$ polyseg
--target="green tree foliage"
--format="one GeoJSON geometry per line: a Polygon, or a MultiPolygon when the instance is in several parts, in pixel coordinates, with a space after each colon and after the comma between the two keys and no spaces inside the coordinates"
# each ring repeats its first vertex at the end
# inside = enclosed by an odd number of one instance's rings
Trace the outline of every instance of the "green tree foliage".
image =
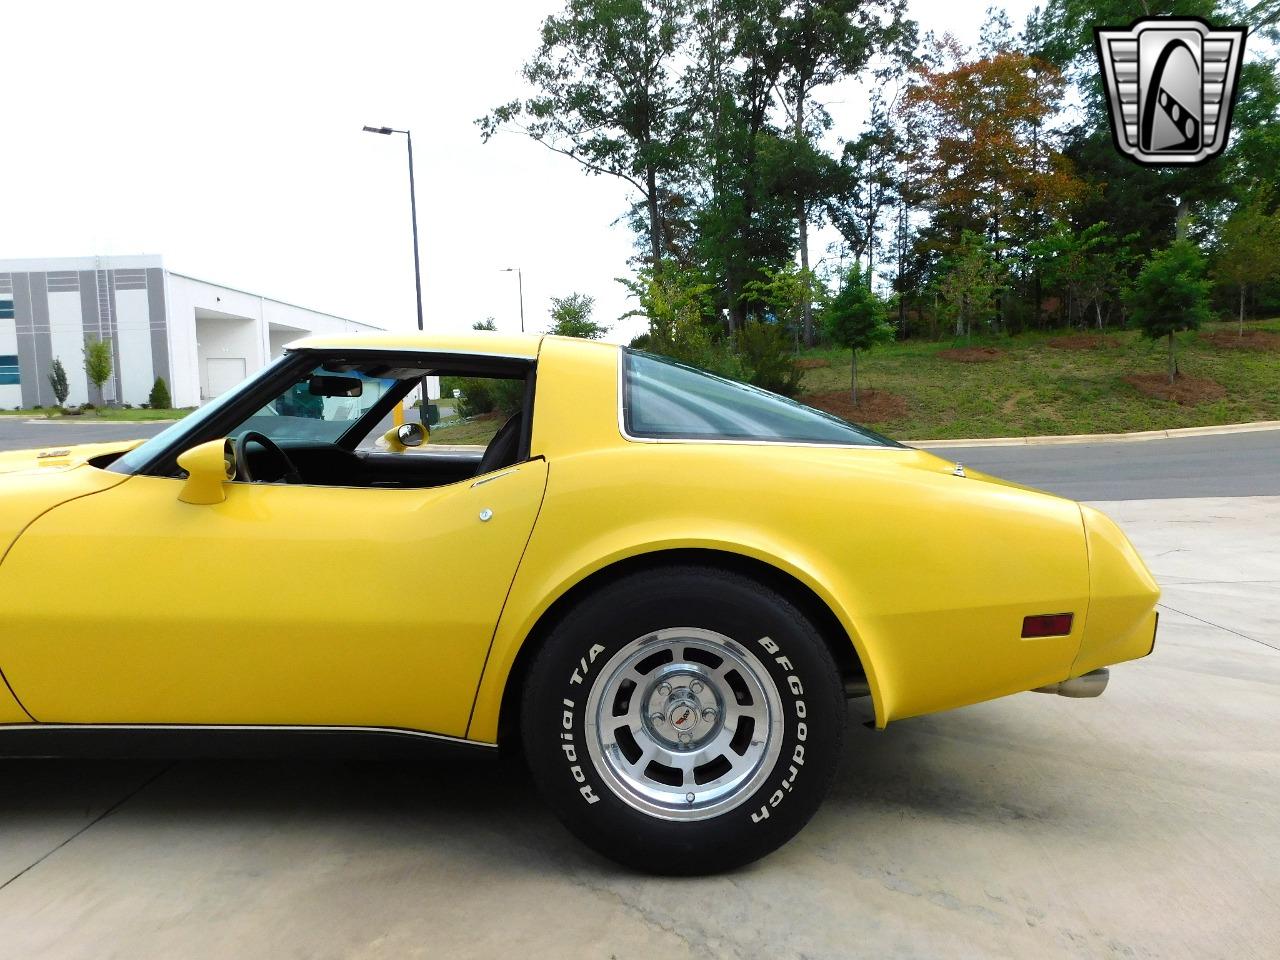
{"type": "Polygon", "coordinates": [[[803,374],[796,361],[786,329],[781,324],[749,319],[738,333],[738,358],[742,368],[741,377],[751,384],[785,396],[793,396],[799,391],[803,374]]]}
{"type": "Polygon", "coordinates": [[[585,294],[573,293],[565,297],[551,299],[552,306],[550,313],[552,323],[547,332],[554,335],[587,339],[600,339],[609,331],[593,320],[594,298],[585,294]]]}
{"type": "Polygon", "coordinates": [[[845,279],[843,287],[827,304],[822,314],[823,331],[831,341],[851,351],[851,396],[855,405],[858,401],[858,385],[857,366],[858,352],[871,349],[875,344],[891,341],[894,336],[893,328],[887,321],[886,303],[872,290],[869,276],[863,274],[860,268],[854,268],[845,279]]]}
{"type": "Polygon", "coordinates": [[[496,322],[493,317],[487,317],[486,319],[472,323],[472,330],[481,331],[496,332],[497,328],[496,322]]]}
{"type": "Polygon", "coordinates": [[[1240,207],[1227,221],[1222,230],[1222,243],[1216,270],[1217,275],[1227,283],[1237,286],[1239,293],[1239,332],[1243,335],[1247,289],[1280,273],[1280,214],[1265,212],[1265,194],[1247,206],[1240,207]]]}
{"type": "MultiPolygon", "coordinates": [[[[802,271],[810,270],[808,230],[816,206],[835,193],[837,168],[815,145],[816,136],[829,128],[832,121],[822,105],[813,101],[816,94],[845,77],[861,74],[874,57],[884,57],[891,63],[902,61],[914,45],[914,25],[903,18],[905,1],[870,3],[859,0],[806,0],[780,6],[775,46],[781,66],[779,90],[793,148],[790,171],[785,181],[794,195],[797,243],[802,271]]],[[[813,342],[812,301],[806,301],[802,307],[803,339],[808,346],[813,342]]]]}
{"type": "Polygon", "coordinates": [[[695,270],[669,264],[658,274],[643,268],[637,277],[621,281],[640,306],[623,317],[637,316],[645,318],[648,324],[647,338],[644,348],[689,364],[725,373],[722,361],[717,357],[711,332],[705,318],[711,308],[712,285],[695,270]]]}
{"type": "Polygon", "coordinates": [[[1174,334],[1180,331],[1196,329],[1210,317],[1209,305],[1210,283],[1206,276],[1205,261],[1198,248],[1190,241],[1178,240],[1165,249],[1154,254],[1141,270],[1127,298],[1129,310],[1145,335],[1153,340],[1166,336],[1168,345],[1168,374],[1170,383],[1174,382],[1177,372],[1174,334]]]}
{"type": "Polygon", "coordinates": [[[947,263],[939,284],[939,292],[945,307],[944,314],[954,321],[955,336],[970,339],[974,322],[991,322],[996,316],[996,296],[1002,287],[1004,279],[1003,269],[995,257],[991,247],[976,234],[965,231],[954,254],[947,263]]]}
{"type": "Polygon", "coordinates": [[[568,0],[563,11],[544,20],[540,47],[523,68],[524,79],[535,90],[534,96],[500,106],[478,122],[486,141],[502,128],[514,127],[550,149],[577,161],[587,173],[610,175],[624,180],[640,193],[647,209],[651,269],[660,270],[665,246],[661,186],[683,164],[688,145],[686,120],[674,62],[689,22],[687,0],[568,0]]]}
{"type": "Polygon", "coordinates": [[[1069,324],[1079,322],[1082,327],[1093,321],[1099,330],[1105,329],[1113,306],[1121,302],[1129,283],[1129,272],[1135,257],[1129,244],[1134,238],[1116,238],[1106,221],[1100,221],[1076,232],[1069,224],[1059,221],[1046,237],[1029,245],[1029,251],[1046,283],[1066,294],[1063,315],[1069,324]]]}
{"type": "Polygon", "coordinates": [[[171,396],[166,381],[161,377],[157,377],[150,392],[149,396],[148,405],[153,409],[169,409],[172,405],[171,396]]]}
{"type": "Polygon", "coordinates": [[[762,268],[763,279],[748,282],[744,287],[743,299],[755,313],[763,314],[764,318],[784,325],[784,330],[790,330],[798,345],[802,331],[806,333],[815,303],[820,303],[825,293],[818,278],[808,269],[790,262],[778,269],[762,268]]]}
{"type": "Polygon", "coordinates": [[[1059,322],[1103,328],[1122,323],[1143,256],[1184,237],[1215,253],[1213,279],[1231,301],[1280,296],[1280,266],[1260,255],[1280,245],[1257,242],[1258,228],[1280,205],[1280,77],[1274,0],[1144,0],[1139,11],[1130,0],[1047,0],[1020,25],[992,7],[973,47],[925,34],[905,14],[905,0],[564,0],[559,12],[543,21],[538,48],[523,70],[533,92],[479,120],[486,141],[501,129],[518,129],[592,173],[616,177],[634,189],[622,216],[635,233],[637,274],[626,282],[648,323],[645,347],[735,378],[774,380],[773,367],[790,363],[781,341],[809,343],[828,293],[813,275],[844,274],[850,257],[867,287],[891,286],[899,335],[970,335],[975,327],[1014,333],[1059,322]],[[1158,169],[1139,166],[1115,150],[1091,33],[1096,25],[1126,25],[1137,15],[1197,15],[1215,24],[1246,24],[1251,28],[1227,150],[1206,164],[1158,169]],[[867,90],[863,125],[837,129],[827,107],[853,90],[867,90]],[[820,226],[839,234],[827,257],[811,264],[810,236],[820,226]],[[794,297],[800,279],[811,289],[794,297]]]}
{"type": "Polygon", "coordinates": [[[459,389],[461,393],[456,405],[457,415],[466,418],[495,413],[507,418],[522,408],[524,397],[524,382],[520,380],[485,378],[442,379],[442,392],[451,393],[454,388],[459,389]]]}
{"type": "Polygon", "coordinates": [[[51,369],[48,379],[56,400],[58,408],[64,406],[69,393],[69,386],[66,372],[59,358],[55,357],[52,362],[51,369]]]}
{"type": "Polygon", "coordinates": [[[88,342],[85,351],[85,368],[89,381],[98,389],[100,396],[103,386],[112,375],[113,365],[112,349],[109,341],[96,339],[88,342]]]}

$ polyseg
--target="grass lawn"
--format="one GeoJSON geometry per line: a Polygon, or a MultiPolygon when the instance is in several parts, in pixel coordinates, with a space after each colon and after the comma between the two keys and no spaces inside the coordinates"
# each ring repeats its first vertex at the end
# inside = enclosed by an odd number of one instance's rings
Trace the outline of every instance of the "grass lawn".
{"type": "MultiPolygon", "coordinates": [[[[126,408],[108,409],[104,408],[85,412],[80,415],[64,417],[76,421],[98,421],[121,422],[172,420],[180,419],[191,413],[193,409],[152,409],[126,408]]],[[[24,409],[14,410],[0,410],[1,415],[36,419],[49,416],[50,409],[24,409]]],[[[63,419],[63,414],[55,414],[54,418],[63,419]]]]}
{"type": "Polygon", "coordinates": [[[442,422],[431,428],[430,444],[480,445],[487,445],[506,418],[499,414],[486,414],[464,420],[454,419],[442,422]]]}
{"type": "MultiPolygon", "coordinates": [[[[1166,344],[1143,339],[1137,331],[1111,331],[1109,345],[1088,349],[1057,349],[1048,344],[1066,332],[1022,334],[1016,337],[974,339],[973,346],[996,348],[990,362],[957,362],[939,355],[965,343],[906,342],[879,347],[859,355],[859,387],[894,395],[852,410],[833,410],[900,439],[953,438],[1122,432],[1280,419],[1280,351],[1273,340],[1270,349],[1234,349],[1208,341],[1236,331],[1234,323],[1215,324],[1177,337],[1180,372],[1188,378],[1202,378],[1221,386],[1221,397],[1178,403],[1144,395],[1124,377],[1165,372],[1166,344]]],[[[822,407],[824,401],[812,398],[850,389],[850,355],[848,350],[818,348],[803,354],[808,363],[830,363],[806,371],[800,399],[822,407]]],[[[1280,339],[1280,318],[1246,325],[1246,331],[1264,331],[1280,339]]]]}

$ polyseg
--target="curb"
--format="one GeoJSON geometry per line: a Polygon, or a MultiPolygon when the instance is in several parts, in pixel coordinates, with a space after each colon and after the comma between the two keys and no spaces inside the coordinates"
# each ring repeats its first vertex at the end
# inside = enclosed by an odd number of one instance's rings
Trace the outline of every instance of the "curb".
{"type": "Polygon", "coordinates": [[[58,418],[30,419],[21,420],[24,424],[43,425],[57,423],[65,423],[73,425],[87,425],[118,426],[130,424],[169,424],[179,422],[173,419],[129,420],[99,420],[95,418],[83,420],[78,417],[60,417],[58,418]]]}
{"type": "Polygon", "coordinates": [[[901,441],[910,446],[925,449],[962,446],[969,447],[990,447],[1032,445],[1051,445],[1093,443],[1114,443],[1259,432],[1280,429],[1280,421],[1262,421],[1249,423],[1135,432],[1114,434],[1052,435],[1047,436],[901,441]]]}

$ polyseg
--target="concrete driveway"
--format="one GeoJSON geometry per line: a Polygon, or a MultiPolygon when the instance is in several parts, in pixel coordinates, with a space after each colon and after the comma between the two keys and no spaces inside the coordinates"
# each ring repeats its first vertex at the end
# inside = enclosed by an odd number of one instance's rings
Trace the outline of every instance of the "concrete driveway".
{"type": "Polygon", "coordinates": [[[33,958],[542,957],[624,958],[1073,957],[1271,958],[1280,951],[1280,499],[1273,497],[1102,503],[1132,534],[1166,589],[1159,642],[1151,658],[1114,669],[1111,687],[1099,701],[1080,701],[1030,694],[895,724],[881,734],[853,724],[843,768],[828,802],[798,839],[765,861],[731,875],[691,881],[630,875],[579,846],[543,809],[524,774],[510,764],[462,758],[431,764],[303,761],[138,763],[26,761],[0,763],[0,958],[33,958]]]}

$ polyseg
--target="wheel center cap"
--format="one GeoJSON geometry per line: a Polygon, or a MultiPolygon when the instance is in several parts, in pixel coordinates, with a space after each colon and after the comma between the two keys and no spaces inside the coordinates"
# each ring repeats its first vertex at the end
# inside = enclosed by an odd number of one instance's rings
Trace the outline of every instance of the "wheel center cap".
{"type": "Polygon", "coordinates": [[[670,707],[667,718],[671,728],[678,732],[690,732],[697,726],[700,717],[697,705],[687,701],[680,701],[670,707]]]}

